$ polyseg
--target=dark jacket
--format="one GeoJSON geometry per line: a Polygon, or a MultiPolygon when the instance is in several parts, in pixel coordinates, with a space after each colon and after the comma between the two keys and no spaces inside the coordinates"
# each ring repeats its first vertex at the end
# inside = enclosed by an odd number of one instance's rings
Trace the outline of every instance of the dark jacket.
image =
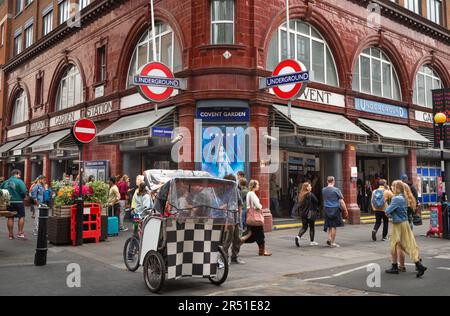
{"type": "Polygon", "coordinates": [[[308,193],[304,199],[303,201],[299,202],[297,213],[298,211],[300,215],[303,218],[307,218],[310,211],[317,211],[319,207],[319,202],[316,196],[312,193],[308,193]]]}

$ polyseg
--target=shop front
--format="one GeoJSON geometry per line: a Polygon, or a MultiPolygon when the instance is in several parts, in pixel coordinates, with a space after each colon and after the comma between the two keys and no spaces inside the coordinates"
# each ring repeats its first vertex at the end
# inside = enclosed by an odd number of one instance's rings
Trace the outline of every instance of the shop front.
{"type": "Polygon", "coordinates": [[[341,115],[298,108],[292,108],[290,116],[286,106],[274,105],[270,117],[270,126],[279,128],[280,138],[280,167],[276,175],[281,191],[281,208],[283,216],[289,216],[300,186],[306,181],[310,181],[314,192],[321,201],[321,189],[325,186],[327,177],[333,175],[336,179],[336,186],[344,190],[344,153],[347,144],[366,143],[368,134],[350,121],[341,115]]]}
{"type": "Polygon", "coordinates": [[[3,172],[2,177],[8,178],[12,170],[16,169],[21,171],[24,176],[25,166],[23,158],[11,156],[11,151],[17,146],[21,144],[24,140],[22,139],[20,140],[11,141],[6,143],[0,147],[0,156],[4,164],[3,172]]]}
{"type": "Polygon", "coordinates": [[[174,128],[178,125],[176,108],[172,106],[123,117],[101,131],[98,135],[98,142],[101,144],[114,144],[119,146],[122,164],[122,173],[127,175],[132,179],[141,174],[146,170],[153,169],[177,169],[177,164],[171,159],[172,139],[174,128]]]}

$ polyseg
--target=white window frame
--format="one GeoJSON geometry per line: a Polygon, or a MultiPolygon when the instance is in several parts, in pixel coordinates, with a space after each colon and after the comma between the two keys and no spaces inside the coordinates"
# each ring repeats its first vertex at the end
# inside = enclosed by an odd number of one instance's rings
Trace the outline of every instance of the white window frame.
{"type": "Polygon", "coordinates": [[[79,104],[83,102],[83,84],[79,70],[75,65],[71,65],[66,71],[59,84],[57,93],[56,106],[55,111],[61,111],[70,108],[79,104]],[[65,94],[66,101],[64,107],[62,104],[62,92],[63,84],[65,84],[67,88],[66,95],[65,94]],[[79,82],[80,91],[78,91],[79,95],[78,95],[80,102],[76,103],[77,99],[76,83],[77,79],[79,82]],[[70,94],[74,99],[69,99],[70,94]],[[73,85],[71,86],[68,85],[72,82],[73,85]]]}
{"type": "Polygon", "coordinates": [[[53,10],[52,10],[47,13],[47,14],[43,16],[43,36],[45,36],[49,34],[53,29],[53,21],[54,15],[53,10]]]}
{"type": "Polygon", "coordinates": [[[23,46],[22,40],[23,42],[22,36],[22,32],[14,37],[14,54],[15,56],[20,54],[23,50],[22,44],[23,46]],[[17,46],[16,44],[17,42],[17,46]]]}
{"type": "Polygon", "coordinates": [[[33,36],[34,34],[33,25],[30,25],[29,27],[24,30],[25,45],[25,49],[29,48],[33,43],[33,36]]]}
{"type": "MultiPolygon", "coordinates": [[[[139,65],[138,54],[140,46],[147,46],[147,60],[145,64],[154,61],[150,59],[152,52],[152,40],[153,40],[151,27],[141,36],[140,42],[136,46],[131,60],[128,72],[128,78],[130,78],[132,69],[133,71],[133,75],[138,73],[140,69],[138,69],[139,65]],[[133,60],[135,61],[133,66],[133,60]]],[[[166,24],[167,29],[163,32],[160,31],[162,28],[163,23],[156,23],[155,26],[156,30],[155,35],[155,40],[157,41],[156,50],[156,61],[161,62],[162,38],[167,35],[171,34],[172,47],[171,48],[171,56],[170,65],[168,65],[172,72],[174,71],[175,57],[175,47],[176,41],[175,34],[170,25],[166,24]]],[[[130,87],[130,81],[128,80],[127,86],[130,87]]]]}
{"type": "Polygon", "coordinates": [[[227,0],[232,2],[233,4],[233,11],[232,9],[233,15],[233,20],[219,20],[215,21],[213,20],[213,16],[214,0],[212,0],[210,5],[211,5],[210,13],[211,23],[211,37],[210,41],[212,45],[231,45],[235,43],[235,24],[236,14],[235,12],[236,8],[236,4],[234,0],[227,0]],[[233,28],[232,37],[232,42],[230,43],[215,43],[214,40],[214,26],[217,24],[232,24],[233,28]]]}
{"type": "MultiPolygon", "coordinates": [[[[310,65],[305,65],[310,72],[312,71],[313,55],[312,53],[313,41],[323,44],[324,52],[324,82],[316,81],[314,77],[310,80],[328,85],[332,85],[328,81],[328,74],[327,70],[328,58],[327,50],[329,51],[337,78],[336,87],[340,87],[339,75],[336,64],[334,56],[331,50],[326,41],[322,38],[317,37],[311,34],[313,29],[317,34],[321,34],[313,26],[300,20],[291,20],[290,23],[295,22],[295,29],[290,28],[289,33],[294,35],[294,43],[291,43],[291,55],[295,60],[299,60],[298,55],[298,36],[302,36],[309,39],[310,61],[310,65]],[[309,28],[309,34],[304,34],[298,30],[298,23],[306,24],[309,28]]],[[[278,28],[278,61],[281,62],[282,58],[282,32],[288,33],[287,32],[286,22],[278,28]]]]}
{"type": "Polygon", "coordinates": [[[439,24],[441,23],[442,11],[443,7],[442,0],[427,0],[427,18],[431,21],[435,23],[439,24]]]}
{"type": "Polygon", "coordinates": [[[411,11],[415,13],[420,15],[421,14],[420,9],[420,1],[422,0],[405,0],[405,8],[406,8],[411,11]]]}
{"type": "Polygon", "coordinates": [[[86,7],[90,4],[90,0],[79,0],[79,9],[80,11],[86,7]]]}
{"type": "Polygon", "coordinates": [[[18,1],[16,0],[15,2],[17,7],[16,8],[16,15],[20,14],[24,9],[24,0],[20,0],[18,1]],[[19,4],[20,2],[20,6],[17,6],[17,4],[19,4]]]}
{"type": "Polygon", "coordinates": [[[71,5],[70,0],[63,0],[58,3],[58,18],[59,24],[62,24],[69,20],[71,11],[70,13],[71,5]]]}
{"type": "Polygon", "coordinates": [[[428,108],[433,108],[433,104],[428,104],[428,100],[426,96],[428,90],[431,90],[443,88],[443,84],[442,80],[438,75],[434,69],[429,65],[423,65],[419,70],[416,75],[415,79],[414,88],[413,100],[414,104],[420,106],[428,108]],[[419,76],[423,76],[424,82],[425,104],[419,103],[419,89],[418,85],[419,79],[418,81],[419,76]],[[427,78],[431,78],[432,80],[432,84],[433,86],[429,89],[428,89],[427,84],[427,78]],[[426,73],[425,68],[429,68],[432,72],[432,75],[426,73]],[[439,83],[439,87],[434,87],[434,84],[435,80],[440,82],[439,83]]]}
{"type": "Polygon", "coordinates": [[[370,94],[376,96],[396,100],[394,97],[394,84],[397,83],[399,90],[399,97],[398,101],[402,101],[402,93],[399,79],[396,71],[394,66],[388,57],[381,49],[374,47],[369,47],[370,51],[370,55],[363,52],[359,55],[357,65],[359,72],[358,92],[365,93],[368,93],[362,90],[361,83],[362,79],[361,58],[362,57],[368,58],[370,62],[370,75],[369,73],[370,81],[370,94]],[[373,69],[372,62],[373,60],[380,61],[381,81],[381,95],[377,95],[373,93],[373,69]],[[384,96],[384,83],[383,68],[383,64],[390,66],[391,72],[391,97],[384,96]],[[380,51],[380,58],[372,55],[372,49],[376,49],[380,51]]]}
{"type": "Polygon", "coordinates": [[[21,90],[17,95],[17,96],[14,102],[14,106],[11,120],[11,124],[12,126],[17,125],[24,122],[28,120],[28,99],[26,94],[24,90],[21,90]]]}

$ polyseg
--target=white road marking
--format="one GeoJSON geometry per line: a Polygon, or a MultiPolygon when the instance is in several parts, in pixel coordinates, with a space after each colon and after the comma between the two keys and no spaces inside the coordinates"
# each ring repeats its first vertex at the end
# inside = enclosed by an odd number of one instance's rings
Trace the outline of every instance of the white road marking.
{"type": "Polygon", "coordinates": [[[439,270],[443,270],[450,271],[450,268],[446,267],[440,267],[436,268],[439,270]]]}
{"type": "MultiPolygon", "coordinates": [[[[17,263],[13,264],[6,264],[0,265],[0,268],[19,267],[35,266],[34,265],[34,263],[17,263]]],[[[48,261],[47,264],[48,265],[65,264],[70,263],[70,261],[48,261]]]]}
{"type": "Polygon", "coordinates": [[[366,269],[371,266],[372,266],[372,264],[368,264],[363,266],[348,270],[328,276],[319,277],[317,278],[305,279],[302,281],[309,282],[313,281],[329,279],[342,276],[348,274],[361,270],[366,269]]]}

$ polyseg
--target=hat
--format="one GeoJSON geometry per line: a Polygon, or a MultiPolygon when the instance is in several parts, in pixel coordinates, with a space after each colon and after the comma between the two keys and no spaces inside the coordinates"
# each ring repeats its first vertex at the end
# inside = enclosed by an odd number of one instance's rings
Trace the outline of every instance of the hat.
{"type": "Polygon", "coordinates": [[[401,180],[404,181],[404,182],[409,180],[408,176],[405,174],[404,173],[401,177],[401,180]]]}

